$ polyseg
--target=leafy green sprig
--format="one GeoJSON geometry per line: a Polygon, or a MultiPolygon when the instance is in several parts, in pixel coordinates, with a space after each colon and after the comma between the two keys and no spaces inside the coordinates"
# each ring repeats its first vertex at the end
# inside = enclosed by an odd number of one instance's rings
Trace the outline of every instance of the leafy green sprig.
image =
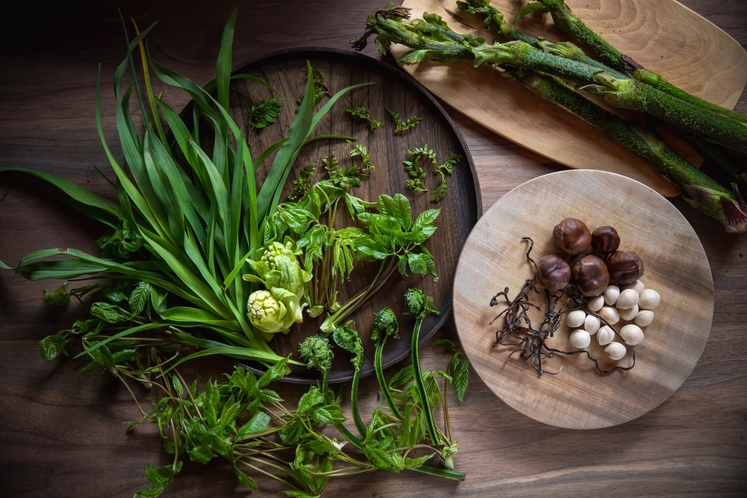
{"type": "Polygon", "coordinates": [[[382,122],[374,119],[371,110],[364,106],[358,104],[351,108],[347,108],[346,111],[354,117],[360,118],[368,123],[370,131],[373,132],[377,128],[382,125],[382,122]]]}
{"type": "Polygon", "coordinates": [[[383,193],[375,202],[365,201],[350,194],[348,190],[360,184],[361,172],[367,170],[354,167],[343,171],[334,155],[322,161],[330,179],[319,181],[298,201],[280,205],[275,215],[267,219],[263,229],[267,243],[289,237],[303,253],[304,269],[314,275],[308,286],[309,307],[308,312],[311,317],[318,316],[326,310],[328,314],[320,329],[323,334],[330,334],[386,282],[396,270],[406,276],[410,271],[423,275],[432,275],[436,280],[435,264],[425,244],[436,228],[434,223],[440,211],[436,209],[426,210],[413,221],[409,199],[400,193],[391,197],[383,193]],[[350,277],[356,261],[378,262],[377,273],[367,286],[342,305],[337,298],[339,284],[350,277]],[[346,207],[348,219],[343,228],[335,228],[340,204],[346,207]]]}
{"type": "Polygon", "coordinates": [[[446,160],[443,164],[436,166],[434,173],[440,175],[440,184],[431,194],[430,201],[435,203],[445,198],[448,192],[447,175],[451,176],[453,172],[453,166],[459,162],[462,158],[459,154],[453,153],[448,156],[446,160]]]}
{"type": "MultiPolygon", "coordinates": [[[[99,240],[103,253],[100,258],[75,249],[51,249],[36,251],[22,257],[15,271],[30,279],[110,278],[147,282],[159,297],[151,320],[186,328],[207,324],[220,335],[220,341],[206,344],[210,353],[221,354],[227,348],[244,348],[243,356],[270,366],[281,359],[268,345],[266,338],[248,322],[246,304],[254,285],[236,277],[247,271],[246,261],[262,247],[261,222],[275,211],[288,176],[302,147],[320,136],[311,137],[313,129],[343,94],[364,84],[351,86],[336,93],[317,111],[312,98],[304,99],[285,139],[270,146],[255,161],[240,127],[228,114],[230,82],[235,79],[248,79],[270,87],[251,75],[231,74],[232,41],[236,16],[235,10],[226,24],[216,66],[216,79],[200,88],[183,75],[162,66],[149,55],[144,41],[152,25],[127,43],[127,56],[115,73],[116,119],[123,159],[116,159],[105,140],[99,90],[96,96],[96,119],[101,141],[116,178],[110,182],[117,191],[118,203],[103,199],[66,180],[42,172],[20,168],[12,169],[34,175],[60,188],[82,212],[111,227],[115,234],[99,240]],[[186,92],[193,102],[190,126],[151,89],[151,74],[168,85],[186,92]],[[276,151],[266,179],[258,189],[254,175],[258,164],[276,151]],[[206,134],[212,136],[213,150],[205,150],[198,145],[206,134]],[[139,78],[135,54],[139,48],[143,78],[139,78]],[[127,71],[138,84],[126,85],[127,71]],[[184,158],[184,167],[177,159],[177,149],[184,158]]],[[[309,64],[304,95],[315,94],[315,74],[309,64]]],[[[138,330],[135,326],[127,333],[136,334],[138,330]]]]}
{"type": "MultiPolygon", "coordinates": [[[[319,69],[315,68],[305,70],[307,77],[311,78],[313,83],[313,105],[317,104],[326,97],[332,97],[333,95],[326,83],[324,73],[319,69]]],[[[307,95],[305,94],[301,94],[296,100],[299,111],[307,95]]]]}
{"type": "MultiPolygon", "coordinates": [[[[228,460],[238,481],[247,488],[258,489],[256,476],[264,476],[284,484],[288,496],[308,497],[320,495],[331,477],[381,470],[396,472],[411,470],[451,479],[463,480],[465,474],[451,470],[451,458],[457,447],[449,430],[426,431],[427,412],[442,404],[447,425],[446,380],[456,379],[469,368],[454,367],[459,350],[453,357],[446,372],[417,371],[412,363],[395,374],[388,383],[382,380],[382,390],[396,409],[377,407],[371,415],[371,421],[366,427],[359,412],[357,379],[351,392],[354,420],[361,437],[354,436],[343,424],[346,418],[341,406],[341,397],[327,387],[327,377],[300,397],[296,406],[285,402],[269,385],[285,376],[287,359],[283,359],[259,376],[238,366],[221,381],[209,380],[202,387],[198,378],[188,382],[176,368],[187,356],[187,344],[204,348],[207,341],[174,328],[153,328],[148,322],[136,333],[118,337],[118,331],[144,322],[153,304],[147,283],[127,282],[101,288],[89,318],[79,320],[66,333],[79,343],[87,363],[82,373],[100,366],[122,382],[135,401],[140,417],[128,425],[129,432],[145,422],[158,427],[165,451],[173,457],[171,463],[158,467],[146,464],[146,476],[151,485],[134,495],[140,498],[155,497],[161,494],[178,475],[185,459],[205,464],[217,458],[228,460]],[[137,384],[157,392],[152,408],[148,409],[139,403],[132,386],[137,384]],[[426,464],[434,456],[441,458],[447,468],[426,464]],[[444,389],[441,393],[435,379],[438,374],[444,378],[444,389]],[[337,438],[324,429],[326,424],[339,430],[337,438]],[[416,371],[421,375],[425,398],[415,376],[416,371]],[[409,456],[413,451],[426,452],[417,457],[409,456]]],[[[329,373],[333,355],[329,340],[314,335],[301,344],[301,356],[313,368],[329,373]]],[[[359,373],[365,351],[357,333],[348,323],[333,333],[335,343],[352,354],[351,361],[359,373]]],[[[60,353],[54,339],[47,339],[41,343],[50,359],[60,353]]],[[[383,367],[377,363],[377,378],[383,379],[383,367]]],[[[389,325],[380,321],[379,326],[394,331],[389,325]]],[[[446,347],[457,349],[454,345],[443,343],[446,347]]],[[[466,389],[466,378],[460,385],[466,389]]]]}
{"type": "Polygon", "coordinates": [[[270,99],[264,99],[250,105],[247,111],[247,122],[250,130],[253,129],[262,129],[276,122],[283,104],[272,96],[270,99]]]}
{"type": "Polygon", "coordinates": [[[422,122],[423,118],[415,116],[410,117],[406,120],[401,120],[399,113],[391,109],[387,109],[387,111],[392,118],[395,124],[395,129],[394,133],[399,134],[403,133],[408,130],[413,128],[421,122],[422,122]]]}
{"type": "Polygon", "coordinates": [[[407,188],[416,192],[426,192],[427,188],[423,185],[423,181],[426,177],[426,172],[420,162],[423,158],[428,159],[434,164],[436,164],[436,153],[426,145],[422,147],[407,151],[408,158],[403,161],[404,170],[410,178],[406,183],[407,188]]]}
{"type": "Polygon", "coordinates": [[[313,177],[316,171],[316,164],[310,163],[304,166],[299,173],[297,178],[293,182],[293,191],[287,198],[288,201],[295,201],[301,198],[311,188],[313,181],[313,177]]]}

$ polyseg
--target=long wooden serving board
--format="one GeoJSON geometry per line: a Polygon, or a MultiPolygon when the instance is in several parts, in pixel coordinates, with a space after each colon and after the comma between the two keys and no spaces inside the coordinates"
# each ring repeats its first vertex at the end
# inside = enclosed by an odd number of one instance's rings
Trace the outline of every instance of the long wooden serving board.
{"type": "MultiPolygon", "coordinates": [[[[425,61],[416,66],[404,66],[412,76],[439,98],[484,127],[534,152],[569,167],[617,172],[640,181],[669,197],[677,195],[679,190],[664,180],[652,167],[589,125],[554,104],[542,101],[514,81],[504,80],[489,67],[474,68],[468,61],[442,64],[425,61]]],[[[747,85],[747,52],[727,34],[699,15],[673,0],[566,0],[567,5],[590,27],[621,51],[686,91],[724,107],[733,108],[747,85]]],[[[404,0],[403,5],[411,9],[413,18],[422,17],[423,12],[439,14],[455,31],[483,36],[490,42],[495,40],[485,29],[482,20],[458,10],[455,0],[404,0]]],[[[535,13],[513,24],[519,31],[553,40],[566,39],[553,25],[549,16],[535,13]]],[[[502,12],[510,21],[526,2],[511,0],[492,0],[491,4],[502,12]]],[[[395,57],[405,52],[400,46],[395,57]]]]}

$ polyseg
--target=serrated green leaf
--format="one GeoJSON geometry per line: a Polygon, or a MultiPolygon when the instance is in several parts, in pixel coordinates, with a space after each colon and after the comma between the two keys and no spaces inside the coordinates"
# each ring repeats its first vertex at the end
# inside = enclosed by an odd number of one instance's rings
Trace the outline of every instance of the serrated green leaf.
{"type": "Polygon", "coordinates": [[[398,60],[398,64],[403,65],[412,65],[417,64],[423,61],[428,54],[428,49],[416,49],[407,52],[401,56],[398,60]]]}
{"type": "Polygon", "coordinates": [[[179,473],[182,467],[182,462],[178,461],[175,466],[170,464],[160,467],[154,467],[150,464],[146,464],[146,476],[153,486],[136,492],[133,498],[154,498],[160,495],[166,488],[169,483],[173,481],[174,477],[179,473]]]}
{"type": "Polygon", "coordinates": [[[102,320],[107,323],[114,324],[126,321],[128,317],[118,306],[104,302],[96,302],[91,306],[90,311],[91,315],[102,320]]]}
{"type": "Polygon", "coordinates": [[[234,465],[234,473],[237,478],[242,486],[255,490],[258,490],[258,487],[254,480],[245,473],[239,469],[234,465]]]}
{"type": "Polygon", "coordinates": [[[311,410],[315,406],[322,404],[324,401],[324,396],[320,390],[316,386],[312,386],[306,393],[302,395],[299,401],[297,410],[299,414],[305,414],[311,410]]]}
{"type": "Polygon", "coordinates": [[[125,301],[128,299],[126,295],[119,286],[109,286],[100,290],[99,293],[104,298],[113,303],[119,303],[125,301]]]}
{"type": "Polygon", "coordinates": [[[469,362],[464,356],[461,361],[456,366],[452,373],[453,381],[453,386],[456,397],[461,404],[468,387],[469,379],[469,362]]]}
{"type": "Polygon", "coordinates": [[[267,389],[257,389],[256,394],[259,399],[263,402],[279,403],[284,400],[274,391],[267,389]]]}
{"type": "Polygon", "coordinates": [[[412,364],[409,363],[401,369],[390,379],[389,384],[390,389],[397,389],[403,386],[413,378],[414,372],[412,364]]]}
{"type": "Polygon", "coordinates": [[[300,419],[292,419],[283,425],[280,431],[280,437],[284,444],[289,445],[296,444],[307,432],[306,427],[300,419]]]}
{"type": "Polygon", "coordinates": [[[51,360],[55,358],[64,351],[64,347],[69,341],[69,337],[62,332],[56,333],[58,334],[48,336],[41,340],[39,344],[40,353],[43,359],[51,360]]]}
{"type": "Polygon", "coordinates": [[[212,460],[216,456],[208,445],[202,445],[193,448],[189,451],[189,455],[191,460],[199,463],[206,464],[212,460]]]}
{"type": "Polygon", "coordinates": [[[171,375],[171,381],[175,391],[176,391],[177,397],[182,398],[184,393],[184,389],[182,384],[178,377],[175,375],[171,375]]]}
{"type": "Polygon", "coordinates": [[[148,301],[151,295],[151,290],[152,288],[150,284],[146,282],[139,282],[137,286],[132,291],[129,297],[128,302],[131,311],[134,315],[138,315],[143,312],[148,301]]]}
{"type": "Polygon", "coordinates": [[[283,359],[276,363],[265,372],[258,380],[258,387],[262,388],[267,386],[272,382],[280,380],[285,374],[287,359],[283,359]]]}
{"type": "Polygon", "coordinates": [[[341,408],[336,405],[325,405],[325,406],[312,409],[311,414],[311,418],[319,423],[332,424],[339,423],[345,421],[346,419],[341,408]]]}
{"type": "Polygon", "coordinates": [[[271,420],[270,416],[264,412],[258,412],[245,424],[236,432],[236,440],[240,441],[249,437],[252,435],[266,430],[271,420]]]}

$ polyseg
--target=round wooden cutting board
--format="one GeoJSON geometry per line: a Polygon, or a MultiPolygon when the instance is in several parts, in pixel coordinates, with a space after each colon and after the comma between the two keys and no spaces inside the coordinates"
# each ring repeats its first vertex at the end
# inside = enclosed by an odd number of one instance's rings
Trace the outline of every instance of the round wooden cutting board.
{"type": "MultiPolygon", "coordinates": [[[[578,429],[604,428],[630,421],[657,407],[678,389],[698,362],[709,336],[714,308],[713,282],[707,257],[695,232],[680,212],[658,193],[639,182],[615,173],[586,170],[569,170],[542,176],[525,183],[506,194],[482,216],[467,239],[458,263],[454,283],[453,311],[460,340],[477,373],[492,391],[513,408],[538,421],[555,426],[578,429]],[[551,372],[563,367],[558,375],[541,374],[517,355],[509,356],[511,349],[493,345],[500,320],[491,321],[505,306],[490,307],[491,298],[508,286],[511,299],[534,272],[526,258],[527,245],[521,237],[531,237],[535,243],[531,255],[536,262],[545,254],[555,251],[552,236],[552,228],[566,216],[583,220],[592,231],[596,226],[613,225],[621,237],[620,250],[636,251],[644,261],[645,273],[641,280],[648,287],[658,291],[663,296],[653,323],[645,328],[645,340],[635,347],[636,363],[631,370],[600,374],[586,355],[557,356],[541,365],[551,372]]],[[[573,349],[567,344],[568,328],[564,323],[549,344],[564,350],[573,349]]],[[[612,366],[592,336],[591,356],[599,359],[601,368],[612,366]]],[[[630,352],[619,365],[631,365],[630,352]]]]}

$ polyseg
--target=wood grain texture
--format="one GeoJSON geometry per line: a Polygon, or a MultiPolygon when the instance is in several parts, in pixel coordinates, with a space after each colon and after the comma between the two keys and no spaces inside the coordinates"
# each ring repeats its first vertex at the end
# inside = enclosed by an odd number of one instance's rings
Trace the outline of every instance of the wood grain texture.
{"type": "MultiPolygon", "coordinates": [[[[509,405],[539,422],[571,429],[597,429],[628,422],[652,410],[677,390],[694,368],[702,353],[710,332],[713,312],[713,285],[707,258],[698,237],[682,214],[664,198],[649,187],[618,174],[585,170],[572,170],[545,175],[521,185],[506,194],[487,211],[472,231],[461,253],[454,284],[454,318],[459,338],[476,372],[487,386],[509,405]],[[630,365],[635,350],[635,367],[629,371],[598,374],[593,363],[584,355],[560,356],[542,361],[542,369],[560,374],[539,376],[529,362],[509,353],[515,349],[509,346],[493,346],[496,330],[503,327],[501,320],[491,321],[508,306],[502,301],[495,307],[488,306],[493,296],[509,287],[508,299],[512,299],[535,270],[526,260],[527,244],[520,240],[529,236],[534,242],[531,257],[538,262],[544,254],[557,254],[552,238],[553,227],[565,217],[580,219],[591,229],[612,224],[621,236],[620,250],[636,251],[644,261],[645,273],[641,281],[664,297],[655,314],[656,320],[645,329],[645,339],[617,363],[608,360],[594,337],[588,351],[603,370],[630,365]]],[[[569,328],[564,323],[548,342],[549,347],[565,351],[574,350],[568,343],[569,328]]],[[[540,313],[530,313],[536,327],[543,320],[540,313]]],[[[534,295],[531,301],[541,307],[542,298],[534,295]]]]}
{"type": "MultiPolygon", "coordinates": [[[[715,306],[710,336],[698,364],[681,387],[657,408],[631,422],[604,429],[577,431],[538,423],[498,399],[473,371],[463,407],[450,399],[452,425],[460,445],[455,468],[467,472],[467,481],[455,483],[411,473],[393,475],[382,472],[332,480],[324,496],[376,498],[396,496],[406,498],[580,496],[743,496],[747,488],[747,364],[744,360],[747,308],[747,237],[725,235],[721,228],[677,198],[670,200],[693,227],[706,252],[714,282],[715,306]]],[[[78,362],[44,362],[38,356],[38,340],[66,326],[84,312],[77,305],[64,312],[47,310],[41,303],[41,292],[50,282],[31,282],[0,271],[0,496],[34,498],[53,496],[127,497],[145,486],[145,462],[164,466],[169,460],[154,433],[143,427],[128,435],[123,424],[139,416],[127,392],[107,374],[78,375],[78,362]]],[[[106,167],[106,159],[97,138],[92,109],[97,65],[102,63],[102,81],[108,82],[124,54],[117,2],[83,0],[76,2],[13,3],[15,25],[25,29],[0,33],[6,38],[0,48],[0,166],[28,166],[66,177],[106,197],[112,191],[91,166],[106,167]]],[[[362,34],[365,16],[384,6],[384,1],[290,0],[283,2],[239,2],[234,59],[238,65],[284,48],[312,46],[349,50],[349,40],[362,34]]],[[[123,15],[135,17],[141,27],[159,21],[150,38],[150,51],[161,62],[204,84],[212,78],[222,27],[235,5],[184,0],[178,2],[145,0],[123,6],[123,15]]],[[[55,192],[18,178],[0,178],[0,260],[11,263],[37,247],[70,246],[93,251],[101,228],[54,201],[55,192]]],[[[520,184],[544,174],[564,170],[562,165],[525,149],[483,128],[446,105],[467,143],[478,174],[485,209],[520,184]]],[[[276,497],[278,488],[271,479],[257,478],[261,490],[250,494],[237,484],[229,466],[217,462],[206,466],[189,463],[164,497],[276,497]]],[[[683,4],[702,14],[747,47],[747,4],[742,0],[682,0],[683,4]]],[[[216,359],[197,362],[184,375],[218,379],[230,365],[216,359]]],[[[361,386],[362,411],[380,404],[375,379],[366,379],[361,386]]],[[[443,368],[449,356],[438,348],[427,347],[422,355],[425,368],[443,368]]],[[[107,97],[102,105],[107,136],[114,143],[114,102],[107,97]]],[[[305,387],[285,384],[279,392],[287,400],[297,400],[305,387]]],[[[453,325],[448,323],[436,336],[459,340],[453,325]]],[[[741,96],[736,108],[747,113],[747,96],[741,96]]],[[[149,404],[149,392],[136,391],[139,400],[149,404]]],[[[364,53],[378,58],[372,45],[364,53]]]]}
{"type": "MultiPolygon", "coordinates": [[[[666,196],[678,195],[678,189],[663,180],[653,167],[593,127],[555,104],[539,98],[514,80],[506,80],[490,67],[474,68],[470,61],[462,61],[446,64],[425,61],[415,66],[406,66],[407,71],[433,93],[459,111],[494,132],[537,153],[569,167],[594,169],[620,173],[647,184],[666,196]]],[[[599,1],[568,0],[567,5],[590,27],[622,52],[679,87],[704,99],[732,109],[747,84],[747,52],[730,36],[702,17],[673,0],[599,1]]],[[[457,32],[484,36],[489,43],[496,41],[493,31],[485,31],[481,18],[459,11],[452,0],[404,0],[403,5],[412,8],[412,18],[420,18],[424,12],[439,14],[457,32]]],[[[491,2],[516,29],[527,34],[552,40],[568,40],[552,24],[549,16],[531,15],[515,23],[510,22],[523,4],[509,0],[499,0],[491,2]]],[[[399,57],[406,51],[398,46],[394,54],[399,57]]]]}

